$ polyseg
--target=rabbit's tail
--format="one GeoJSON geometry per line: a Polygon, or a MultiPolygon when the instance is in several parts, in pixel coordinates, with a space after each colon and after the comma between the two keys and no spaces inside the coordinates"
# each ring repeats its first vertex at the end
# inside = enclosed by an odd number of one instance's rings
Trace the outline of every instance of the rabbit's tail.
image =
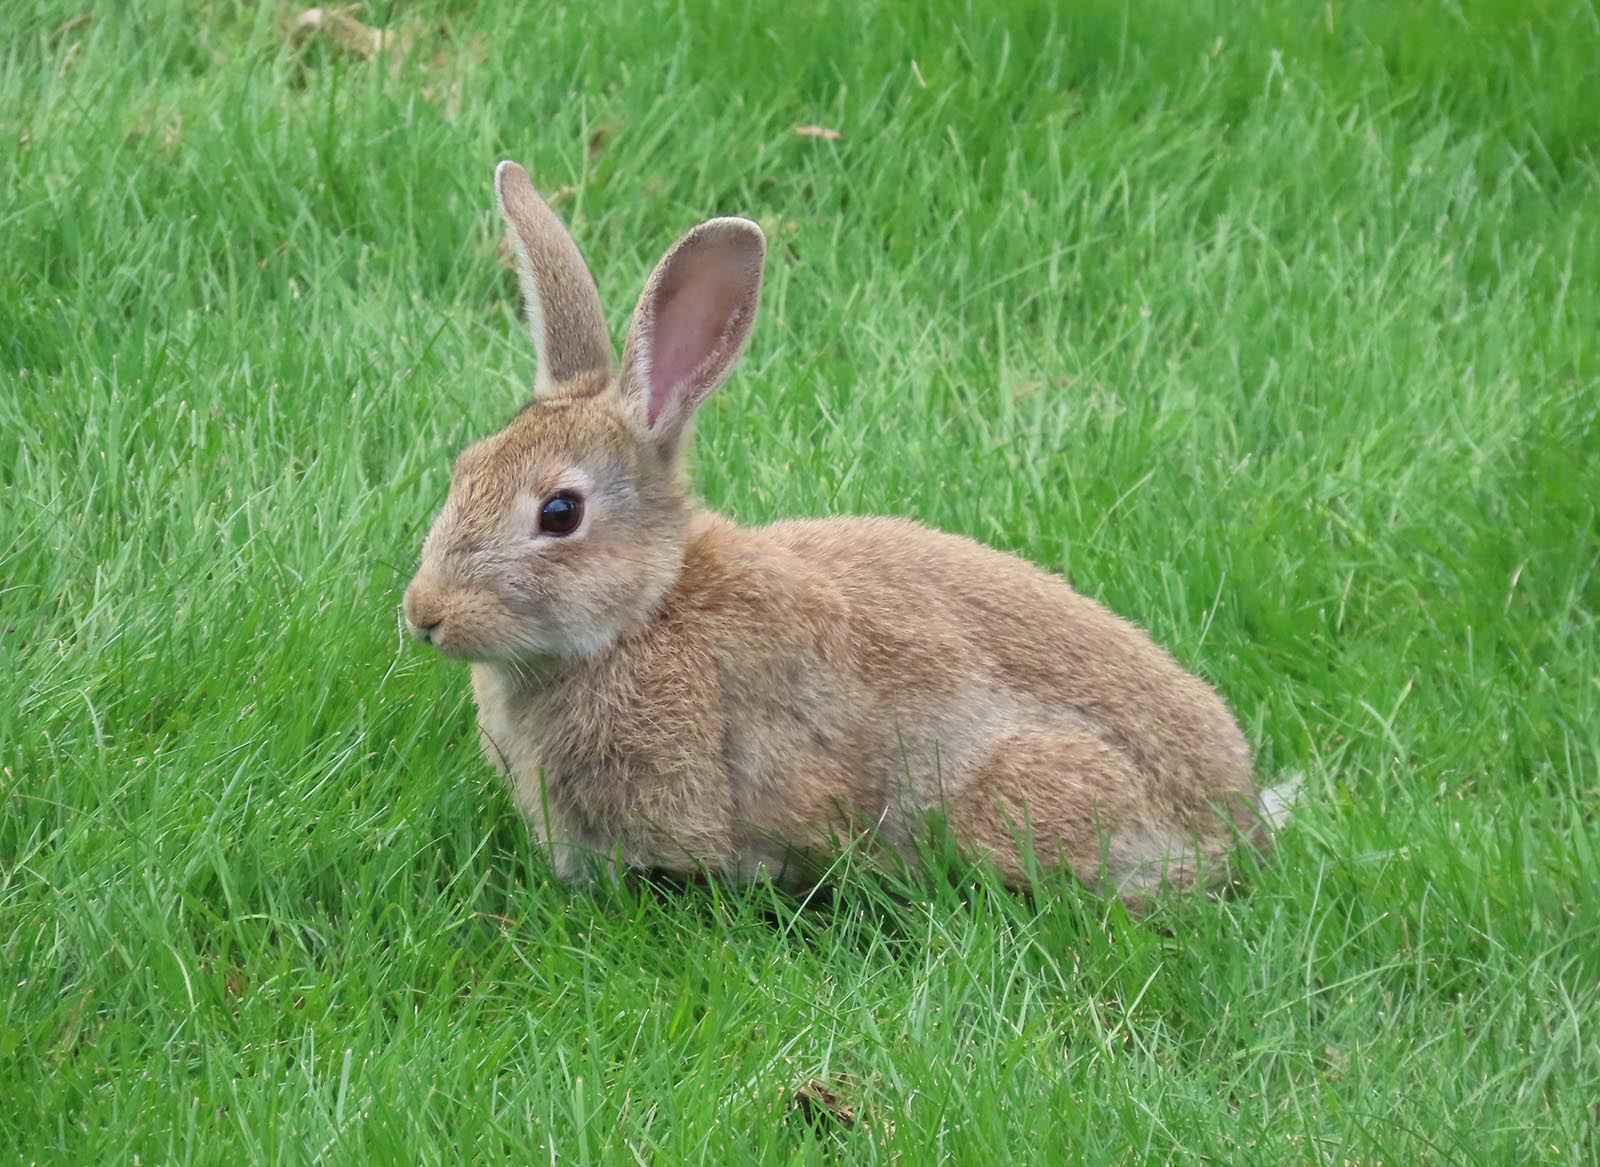
{"type": "Polygon", "coordinates": [[[1294,808],[1300,797],[1304,782],[1304,773],[1292,772],[1276,785],[1260,789],[1258,797],[1257,811],[1261,820],[1274,833],[1280,830],[1292,820],[1294,808]]]}

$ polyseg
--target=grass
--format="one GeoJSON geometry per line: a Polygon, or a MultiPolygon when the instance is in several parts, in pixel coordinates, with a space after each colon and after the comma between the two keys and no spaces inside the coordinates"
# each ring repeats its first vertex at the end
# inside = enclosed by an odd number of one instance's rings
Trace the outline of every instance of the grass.
{"type": "Polygon", "coordinates": [[[1592,1164],[1600,1159],[1600,826],[1600,355],[1600,12],[1580,2],[959,4],[418,3],[357,12],[400,36],[374,61],[321,37],[291,46],[286,5],[18,0],[0,14],[0,1158],[23,1163],[712,1162],[1592,1164]],[[717,212],[755,215],[773,238],[762,318],[743,368],[703,413],[695,479],[706,500],[744,520],[885,510],[969,533],[1043,563],[1142,623],[1227,695],[1258,747],[1263,776],[1304,769],[1310,796],[1299,825],[1236,897],[1177,900],[1138,922],[1059,881],[1024,897],[952,867],[910,890],[849,872],[817,903],[726,887],[633,887],[593,898],[555,886],[477,754],[463,670],[401,642],[394,609],[458,448],[514,411],[533,373],[489,190],[500,157],[527,162],[589,255],[618,335],[648,266],[682,229],[717,212]]]}

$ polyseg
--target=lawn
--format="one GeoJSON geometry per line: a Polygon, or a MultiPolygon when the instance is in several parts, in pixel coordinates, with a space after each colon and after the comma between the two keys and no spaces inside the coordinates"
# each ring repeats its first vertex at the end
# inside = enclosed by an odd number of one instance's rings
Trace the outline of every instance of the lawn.
{"type": "Polygon", "coordinates": [[[1033,3],[662,2],[373,4],[299,34],[286,4],[6,0],[0,28],[0,1160],[24,1163],[1588,1163],[1600,1161],[1600,101],[1600,14],[1593,1],[1033,3]],[[1176,897],[1138,920],[1057,878],[1017,895],[954,862],[906,882],[847,868],[812,901],[725,886],[631,886],[591,896],[556,885],[477,750],[464,668],[404,641],[395,609],[459,447],[499,426],[527,397],[534,370],[490,185],[502,156],[526,163],[588,255],[618,337],[649,266],[679,232],[713,213],[755,216],[771,238],[762,316],[745,363],[701,414],[693,480],[706,502],[743,520],[887,511],[972,535],[1041,563],[1140,623],[1227,696],[1257,749],[1263,780],[1305,772],[1299,821],[1234,893],[1176,897]]]}

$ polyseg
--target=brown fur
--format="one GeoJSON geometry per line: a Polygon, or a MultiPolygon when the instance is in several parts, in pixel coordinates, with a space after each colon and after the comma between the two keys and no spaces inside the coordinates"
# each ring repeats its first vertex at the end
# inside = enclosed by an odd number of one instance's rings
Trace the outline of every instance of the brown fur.
{"type": "MultiPolygon", "coordinates": [[[[485,748],[564,875],[579,876],[595,854],[624,865],[806,880],[806,861],[869,828],[888,847],[910,847],[930,812],[944,815],[955,838],[1019,882],[1030,864],[1065,865],[1085,881],[1136,901],[1156,886],[1214,876],[1240,833],[1262,835],[1248,746],[1223,701],[1136,628],[1034,566],[971,541],[891,518],[798,521],[745,530],[694,505],[681,487],[680,438],[694,407],[726,374],[745,342],[759,289],[760,234],[751,223],[715,219],[678,243],[645,288],[619,375],[596,363],[598,303],[586,270],[566,263],[559,241],[523,238],[518,255],[546,258],[523,272],[542,352],[588,353],[590,367],[549,384],[504,430],[464,451],[404,604],[411,625],[447,653],[470,659],[485,748]],[[536,533],[538,502],[556,489],[577,489],[588,502],[583,527],[564,539],[536,533]]],[[[562,231],[517,167],[501,166],[501,200],[514,236],[562,231]]]]}

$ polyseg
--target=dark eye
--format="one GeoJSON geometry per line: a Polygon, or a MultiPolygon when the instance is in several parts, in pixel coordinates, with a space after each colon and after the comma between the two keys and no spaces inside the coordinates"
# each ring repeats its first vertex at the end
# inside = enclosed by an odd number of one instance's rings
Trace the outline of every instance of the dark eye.
{"type": "Polygon", "coordinates": [[[541,533],[556,536],[562,536],[572,533],[580,524],[583,513],[583,499],[576,493],[563,490],[554,494],[541,505],[539,526],[541,533]]]}

